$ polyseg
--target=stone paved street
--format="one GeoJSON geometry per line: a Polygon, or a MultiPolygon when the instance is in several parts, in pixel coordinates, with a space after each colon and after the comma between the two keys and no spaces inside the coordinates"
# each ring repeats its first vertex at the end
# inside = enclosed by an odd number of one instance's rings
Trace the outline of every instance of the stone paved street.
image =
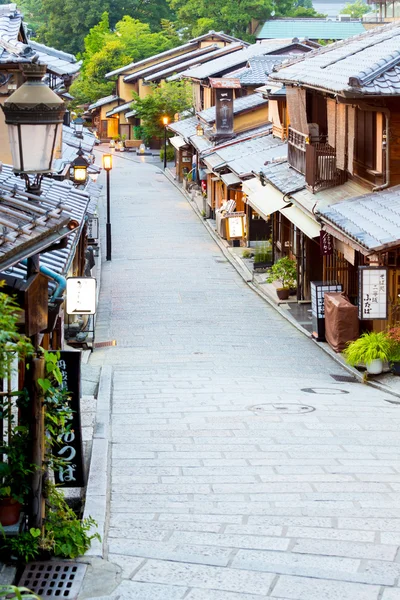
{"type": "Polygon", "coordinates": [[[120,566],[121,575],[114,590],[102,597],[115,600],[323,600],[400,600],[400,439],[400,406],[387,402],[394,399],[362,384],[336,381],[331,375],[345,375],[341,368],[248,288],[219,250],[187,202],[154,164],[142,164],[115,156],[112,177],[113,262],[104,264],[96,341],[116,340],[118,346],[96,350],[89,361],[92,366],[113,365],[110,495],[105,559],[120,566]]]}

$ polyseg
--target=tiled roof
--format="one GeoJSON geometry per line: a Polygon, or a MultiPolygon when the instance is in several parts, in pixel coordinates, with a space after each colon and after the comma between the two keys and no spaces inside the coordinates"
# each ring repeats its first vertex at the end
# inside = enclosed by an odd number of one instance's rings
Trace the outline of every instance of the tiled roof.
{"type": "Polygon", "coordinates": [[[75,134],[74,128],[63,125],[63,143],[67,144],[73,148],[77,148],[81,147],[84,152],[91,153],[96,142],[95,136],[87,132],[83,132],[83,137],[81,138],[76,137],[75,134]]]}
{"type": "Polygon", "coordinates": [[[36,53],[28,46],[28,41],[26,38],[25,32],[22,26],[22,13],[17,9],[16,4],[0,5],[0,63],[19,62],[30,62],[36,53]],[[25,41],[19,41],[18,37],[21,31],[25,41]]]}
{"type": "Polygon", "coordinates": [[[400,245],[400,185],[388,189],[343,201],[326,207],[319,207],[317,211],[324,221],[333,225],[368,250],[375,251],[391,246],[400,245]]]}
{"type": "MultiPolygon", "coordinates": [[[[273,70],[275,66],[280,64],[291,57],[284,55],[276,55],[272,56],[266,55],[268,56],[259,56],[250,58],[246,67],[238,74],[238,78],[243,86],[263,85],[267,83],[269,79],[269,75],[273,70]]],[[[230,74],[229,77],[234,77],[234,74],[230,74]]]]}
{"type": "Polygon", "coordinates": [[[172,123],[168,125],[168,129],[183,137],[187,141],[189,137],[196,134],[196,127],[198,123],[198,118],[194,116],[189,118],[172,123]]]}
{"type": "Polygon", "coordinates": [[[186,50],[190,51],[191,49],[195,49],[199,43],[212,37],[216,40],[228,42],[239,42],[247,46],[248,44],[237,38],[228,35],[223,32],[208,31],[208,33],[193,39],[183,45],[170,49],[137,62],[132,62],[125,66],[107,73],[105,77],[108,78],[123,73],[139,66],[145,66],[157,59],[163,59],[175,54],[180,51],[184,52],[186,50]]]}
{"type": "Polygon", "coordinates": [[[306,185],[304,176],[291,168],[286,160],[278,162],[272,163],[266,166],[263,166],[258,172],[254,171],[255,175],[261,172],[270,183],[284,194],[298,190],[306,185]]]}
{"type": "Polygon", "coordinates": [[[287,144],[268,134],[263,136],[257,136],[252,139],[232,144],[221,148],[202,157],[206,164],[213,170],[228,168],[239,176],[245,176],[250,174],[259,167],[260,169],[267,160],[271,160],[275,157],[281,157],[287,154],[287,144]]]}
{"type": "Polygon", "coordinates": [[[227,139],[222,142],[215,144],[205,136],[192,135],[189,139],[190,143],[200,152],[203,157],[206,154],[211,150],[217,151],[219,147],[224,147],[230,144],[257,136],[266,134],[272,131],[272,123],[268,123],[264,125],[250,130],[248,130],[237,134],[233,134],[231,140],[227,139]]]}
{"type": "MultiPolygon", "coordinates": [[[[241,97],[234,100],[233,107],[234,115],[236,115],[268,104],[268,100],[264,98],[259,94],[253,94],[241,97]]],[[[198,113],[199,118],[207,123],[211,123],[215,122],[215,115],[216,111],[215,106],[204,110],[198,113]]]]}
{"type": "Polygon", "coordinates": [[[109,95],[109,96],[101,98],[94,103],[90,105],[89,104],[88,110],[91,111],[102,106],[103,106],[122,99],[115,95],[109,95]]]}
{"type": "Polygon", "coordinates": [[[131,101],[127,102],[115,107],[106,113],[106,117],[110,117],[116,114],[123,112],[129,111],[131,108],[133,101],[132,99],[131,101]]]}
{"type": "Polygon", "coordinates": [[[266,21],[256,36],[258,40],[265,39],[274,39],[286,37],[308,37],[309,39],[338,40],[346,39],[350,37],[364,32],[365,30],[361,21],[335,21],[315,18],[305,19],[297,18],[273,19],[266,21]]]}
{"type": "MultiPolygon", "coordinates": [[[[172,74],[183,71],[189,67],[210,61],[218,57],[226,55],[244,48],[244,45],[239,43],[232,43],[222,48],[214,45],[204,48],[200,55],[198,55],[189,59],[191,55],[197,53],[186,54],[182,57],[184,60],[174,65],[164,68],[162,68],[156,72],[144,78],[147,81],[152,81],[158,79],[166,78],[172,74]],[[211,48],[208,52],[204,52],[207,48],[211,48]]],[[[163,67],[167,63],[163,63],[158,67],[163,67]]],[[[129,76],[125,79],[128,81],[129,76]]]]}
{"type": "MultiPolygon", "coordinates": [[[[53,160],[53,171],[57,173],[63,173],[69,166],[77,157],[77,151],[76,147],[71,146],[63,142],[62,147],[62,151],[61,158],[53,160]]],[[[84,158],[88,161],[89,165],[88,170],[89,173],[100,173],[100,168],[92,163],[93,157],[90,153],[84,152],[84,158]]]]}
{"type": "MultiPolygon", "coordinates": [[[[164,75],[172,73],[176,70],[184,70],[185,66],[201,63],[209,55],[219,48],[216,44],[212,44],[203,48],[196,48],[191,51],[178,56],[174,56],[164,61],[153,64],[131,74],[126,75],[123,80],[126,82],[131,82],[139,78],[143,78],[147,81],[151,81],[160,78],[164,75]]],[[[239,44],[234,45],[240,48],[244,46],[239,44]]]]}
{"type": "Polygon", "coordinates": [[[221,57],[194,68],[189,69],[183,72],[181,76],[197,79],[203,79],[225,73],[241,66],[245,66],[251,57],[269,54],[284,48],[288,45],[287,41],[278,40],[272,44],[254,44],[242,50],[237,51],[230,55],[221,57]]]}
{"type": "Polygon", "coordinates": [[[46,64],[48,71],[57,75],[72,75],[77,73],[80,69],[82,61],[78,61],[74,55],[63,52],[33,41],[29,41],[29,45],[39,57],[39,62],[46,64]]]}
{"type": "Polygon", "coordinates": [[[400,94],[400,25],[399,22],[375,28],[353,38],[315,50],[286,66],[282,66],[276,74],[271,75],[271,79],[290,84],[300,84],[311,87],[349,95],[395,95],[400,94]]]}
{"type": "MultiPolygon", "coordinates": [[[[82,224],[89,202],[89,195],[76,189],[70,181],[64,181],[60,182],[53,179],[44,178],[42,184],[42,195],[38,198],[38,202],[33,202],[25,196],[25,182],[13,174],[12,167],[8,165],[3,165],[0,175],[0,222],[2,229],[0,236],[0,270],[8,269],[23,259],[39,251],[64,236],[69,235],[67,248],[46,254],[41,257],[42,265],[46,262],[54,263],[55,258],[64,255],[67,259],[76,237],[80,232],[80,226],[72,232],[67,228],[71,218],[82,224]]],[[[54,266],[50,266],[53,270],[57,270],[54,266]]]]}

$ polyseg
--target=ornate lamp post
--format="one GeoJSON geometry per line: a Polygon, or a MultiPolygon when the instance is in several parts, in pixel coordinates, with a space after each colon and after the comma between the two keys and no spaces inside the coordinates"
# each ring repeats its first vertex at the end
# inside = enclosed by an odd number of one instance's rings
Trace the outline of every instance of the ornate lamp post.
{"type": "Polygon", "coordinates": [[[32,63],[24,65],[24,71],[27,81],[14,92],[4,103],[1,107],[5,115],[5,121],[7,125],[13,164],[14,172],[26,180],[26,190],[39,196],[41,183],[44,174],[51,172],[53,160],[58,140],[62,130],[63,117],[66,109],[64,102],[41,80],[46,72],[46,65],[32,63]],[[33,181],[30,180],[29,175],[33,175],[33,181]]]}
{"type": "Polygon", "coordinates": [[[84,153],[81,148],[79,148],[76,159],[71,163],[71,167],[73,171],[73,179],[76,184],[79,185],[86,183],[87,179],[87,174],[89,165],[88,161],[84,157],[84,153]]]}
{"type": "Polygon", "coordinates": [[[78,117],[74,120],[75,132],[76,137],[81,138],[83,138],[83,128],[84,120],[80,117],[78,117]]]}
{"type": "Polygon", "coordinates": [[[112,169],[112,154],[103,154],[102,160],[102,164],[107,176],[106,180],[107,184],[106,188],[107,190],[107,210],[106,233],[106,260],[111,262],[111,252],[112,240],[111,233],[110,210],[110,172],[112,169]]]}
{"type": "Polygon", "coordinates": [[[167,164],[167,126],[169,122],[169,120],[168,116],[163,116],[162,120],[164,127],[164,163],[163,167],[165,171],[167,164]]]}

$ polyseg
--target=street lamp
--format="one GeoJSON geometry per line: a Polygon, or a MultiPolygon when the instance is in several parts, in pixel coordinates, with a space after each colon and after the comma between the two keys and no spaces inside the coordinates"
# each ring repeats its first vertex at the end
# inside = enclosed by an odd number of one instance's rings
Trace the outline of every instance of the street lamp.
{"type": "Polygon", "coordinates": [[[46,65],[34,63],[24,64],[23,72],[28,80],[9,97],[5,101],[1,107],[5,115],[5,121],[7,125],[14,172],[25,179],[27,191],[39,195],[43,175],[51,172],[58,139],[61,134],[63,119],[66,108],[64,102],[42,80],[46,72],[46,65]],[[29,180],[29,175],[34,175],[33,183],[29,180]]]}
{"type": "Polygon", "coordinates": [[[74,120],[75,132],[76,137],[81,138],[83,138],[83,128],[84,120],[80,117],[78,117],[74,120]]]}
{"type": "Polygon", "coordinates": [[[162,119],[162,120],[164,127],[164,170],[166,169],[167,163],[167,126],[169,122],[168,116],[164,116],[162,119]]]}
{"type": "Polygon", "coordinates": [[[84,184],[87,179],[87,174],[89,163],[84,157],[84,153],[81,146],[78,151],[77,156],[71,164],[73,171],[73,176],[74,182],[78,185],[84,184]]]}
{"type": "Polygon", "coordinates": [[[111,240],[112,242],[111,233],[110,210],[110,172],[112,169],[112,154],[103,154],[102,161],[103,168],[106,172],[107,192],[107,211],[106,234],[106,260],[111,262],[111,240]]]}

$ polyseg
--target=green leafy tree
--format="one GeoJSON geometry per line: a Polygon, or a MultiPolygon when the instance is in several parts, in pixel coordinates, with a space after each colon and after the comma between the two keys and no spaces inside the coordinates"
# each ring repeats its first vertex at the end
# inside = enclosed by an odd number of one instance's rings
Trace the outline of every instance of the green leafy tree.
{"type": "Polygon", "coordinates": [[[161,32],[152,32],[149,25],[127,16],[117,23],[113,32],[110,28],[108,13],[104,12],[102,16],[100,22],[91,29],[84,41],[83,65],[80,74],[71,87],[71,92],[74,96],[77,104],[97,101],[98,98],[112,94],[115,86],[115,82],[105,79],[105,74],[133,61],[138,61],[173,47],[179,43],[179,39],[172,23],[164,20],[161,32]]]}
{"type": "Polygon", "coordinates": [[[190,35],[199,35],[211,29],[219,31],[221,30],[232,35],[243,38],[247,36],[248,27],[252,19],[254,19],[262,21],[270,17],[274,7],[272,0],[214,0],[212,3],[207,0],[169,0],[172,9],[176,12],[177,18],[179,23],[186,27],[190,35]]]}
{"type": "Polygon", "coordinates": [[[355,2],[347,3],[344,8],[340,12],[341,14],[345,14],[349,15],[353,18],[360,18],[366,13],[370,12],[370,8],[361,0],[355,0],[355,2]]]}
{"type": "Polygon", "coordinates": [[[174,115],[191,109],[192,105],[192,91],[190,83],[186,81],[168,82],[161,86],[152,85],[152,93],[142,98],[135,93],[133,107],[137,111],[136,116],[141,119],[144,137],[146,141],[155,138],[161,139],[164,134],[164,128],[162,121],[162,116],[168,116],[170,122],[174,120],[174,115]]]}

